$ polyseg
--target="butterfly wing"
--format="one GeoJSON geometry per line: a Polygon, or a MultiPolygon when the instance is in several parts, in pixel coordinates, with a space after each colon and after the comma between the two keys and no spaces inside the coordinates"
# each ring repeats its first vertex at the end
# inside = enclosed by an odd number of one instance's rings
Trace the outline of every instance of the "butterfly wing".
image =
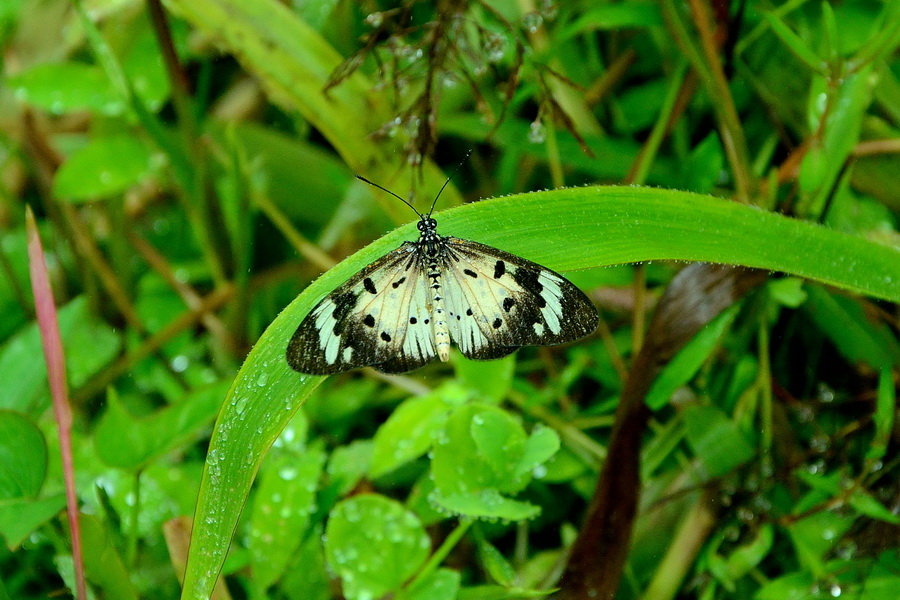
{"type": "Polygon", "coordinates": [[[521,346],[562,344],[576,340],[593,332],[599,323],[596,309],[583,292],[559,274],[538,264],[486,245],[447,236],[444,240],[447,248],[443,277],[450,335],[465,356],[476,359],[491,359],[506,356],[521,346]]]}
{"type": "Polygon", "coordinates": [[[427,289],[414,243],[407,243],[366,267],[317,304],[299,326],[289,342],[286,354],[287,361],[294,370],[304,373],[324,375],[337,373],[364,366],[372,366],[386,373],[400,373],[416,369],[431,361],[436,354],[429,322],[427,289]]]}

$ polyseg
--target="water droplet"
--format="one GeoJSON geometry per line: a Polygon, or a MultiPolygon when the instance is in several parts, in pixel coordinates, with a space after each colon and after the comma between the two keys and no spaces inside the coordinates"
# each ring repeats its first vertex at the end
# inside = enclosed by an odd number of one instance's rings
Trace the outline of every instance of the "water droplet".
{"type": "Polygon", "coordinates": [[[534,120],[530,126],[528,136],[529,141],[534,144],[542,144],[546,139],[546,129],[540,120],[534,120]]]}
{"type": "Polygon", "coordinates": [[[413,138],[417,136],[419,132],[421,121],[418,117],[412,116],[405,121],[404,127],[404,131],[406,136],[413,138]]]}
{"type": "Polygon", "coordinates": [[[289,444],[293,443],[297,439],[296,430],[293,426],[289,426],[284,429],[279,437],[279,441],[280,441],[284,444],[289,444]]]}
{"type": "Polygon", "coordinates": [[[187,356],[183,355],[177,355],[172,359],[170,364],[173,371],[180,373],[185,371],[188,367],[190,362],[187,356]]]}
{"type": "Polygon", "coordinates": [[[541,0],[538,9],[542,17],[547,21],[551,21],[555,19],[558,14],[558,4],[553,0],[541,0]]]}
{"type": "Polygon", "coordinates": [[[824,452],[829,449],[830,444],[830,440],[828,436],[823,434],[816,434],[811,438],[810,443],[811,448],[815,451],[820,453],[824,452]]]}
{"type": "Polygon", "coordinates": [[[737,511],[737,518],[744,522],[752,522],[755,516],[753,512],[749,508],[741,506],[737,511]]]}
{"type": "Polygon", "coordinates": [[[259,387],[264,387],[266,386],[268,381],[268,377],[269,377],[267,373],[261,373],[257,379],[255,384],[259,387]]]}
{"type": "Polygon", "coordinates": [[[825,463],[821,459],[807,465],[806,469],[809,473],[814,474],[824,472],[825,468],[825,463]]]}
{"type": "Polygon", "coordinates": [[[383,13],[379,12],[369,14],[365,19],[365,22],[370,26],[374,28],[380,27],[383,23],[384,18],[383,13]]]}
{"type": "Polygon", "coordinates": [[[292,466],[284,466],[278,471],[278,475],[283,479],[286,480],[292,480],[296,478],[299,473],[299,471],[296,467],[292,466]]]}
{"type": "Polygon", "coordinates": [[[490,34],[485,42],[485,52],[488,62],[496,63],[502,60],[505,54],[506,48],[506,38],[499,34],[490,34]]]}
{"type": "Polygon", "coordinates": [[[538,12],[529,12],[523,16],[522,23],[526,30],[532,34],[537,32],[543,24],[543,18],[538,12]]]}

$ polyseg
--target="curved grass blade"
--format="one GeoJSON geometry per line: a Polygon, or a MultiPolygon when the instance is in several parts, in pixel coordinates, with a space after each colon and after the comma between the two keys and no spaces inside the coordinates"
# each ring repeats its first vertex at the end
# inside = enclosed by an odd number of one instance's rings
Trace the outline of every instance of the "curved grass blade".
{"type": "MultiPolygon", "coordinates": [[[[730,202],[692,193],[633,187],[585,187],[511,196],[472,204],[436,214],[440,233],[485,242],[563,272],[639,261],[660,260],[703,261],[739,265],[789,273],[875,297],[900,302],[900,254],[898,250],[812,224],[730,202]]],[[[290,336],[315,303],[358,270],[406,240],[417,237],[412,222],[388,234],[348,258],[313,283],[278,316],[261,337],[235,379],[216,424],[201,485],[182,598],[207,598],[212,590],[252,482],[263,455],[293,414],[324,378],[291,372],[283,356],[290,336]]]]}

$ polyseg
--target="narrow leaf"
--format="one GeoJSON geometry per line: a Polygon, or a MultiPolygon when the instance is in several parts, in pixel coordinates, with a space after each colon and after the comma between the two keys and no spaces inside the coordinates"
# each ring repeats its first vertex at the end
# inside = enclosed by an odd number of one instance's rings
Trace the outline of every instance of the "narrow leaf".
{"type": "Polygon", "coordinates": [[[71,438],[72,417],[69,405],[64,356],[54,300],[36,222],[29,206],[26,210],[26,226],[28,238],[29,267],[36,312],[48,374],[55,417],[59,434],[66,491],[66,495],[78,599],[82,600],[87,598],[78,516],[78,502],[76,493],[71,438]]]}

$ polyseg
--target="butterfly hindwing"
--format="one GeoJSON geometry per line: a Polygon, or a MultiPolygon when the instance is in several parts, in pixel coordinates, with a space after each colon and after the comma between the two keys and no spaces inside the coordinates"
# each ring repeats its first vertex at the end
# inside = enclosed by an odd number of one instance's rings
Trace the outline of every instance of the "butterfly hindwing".
{"type": "Polygon", "coordinates": [[[573,341],[593,332],[599,322],[596,310],[583,292],[557,273],[540,265],[490,246],[462,239],[446,237],[447,256],[444,267],[444,276],[450,333],[462,353],[469,358],[486,359],[503,357],[521,346],[559,344],[573,341]]]}
{"type": "Polygon", "coordinates": [[[435,354],[427,310],[427,291],[413,244],[409,242],[366,267],[317,304],[296,330],[288,346],[286,356],[290,366],[300,372],[314,374],[332,374],[359,367],[371,365],[385,372],[396,373],[412,370],[429,362],[435,354]]]}

